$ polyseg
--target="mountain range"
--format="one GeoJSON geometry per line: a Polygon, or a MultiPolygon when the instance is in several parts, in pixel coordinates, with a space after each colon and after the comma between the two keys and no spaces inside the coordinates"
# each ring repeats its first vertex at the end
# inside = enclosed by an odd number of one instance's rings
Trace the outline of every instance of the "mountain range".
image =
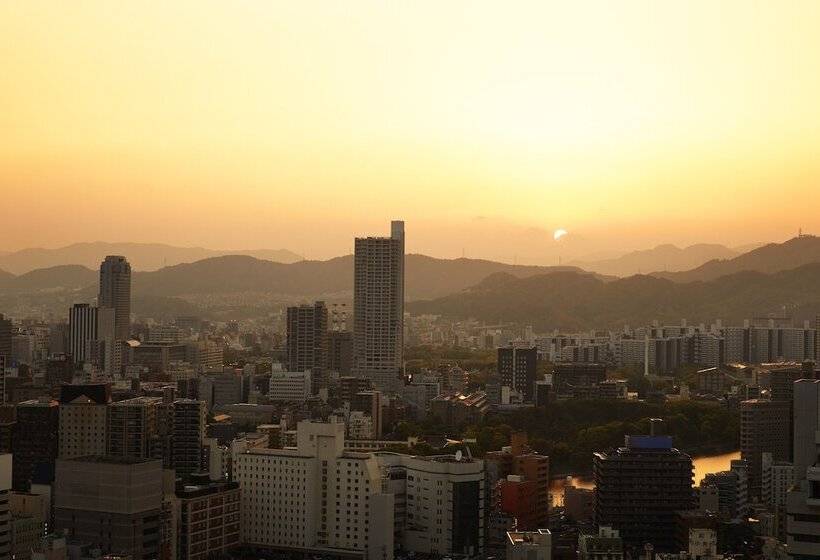
{"type": "Polygon", "coordinates": [[[651,276],[639,275],[607,282],[588,274],[562,272],[518,278],[503,273],[494,275],[469,290],[432,300],[411,302],[406,307],[411,314],[439,314],[454,320],[472,318],[492,324],[507,322],[530,325],[541,331],[557,328],[567,331],[595,328],[619,328],[626,324],[634,326],[646,324],[655,319],[677,325],[684,318],[692,322],[710,322],[718,318],[730,323],[738,323],[751,316],[782,312],[783,306],[788,306],[790,314],[797,319],[813,319],[820,310],[820,261],[794,269],[769,274],[753,271],[739,272],[705,282],[680,283],[651,276]]]}
{"type": "MultiPolygon", "coordinates": [[[[250,256],[230,255],[170,266],[152,272],[136,272],[132,274],[132,293],[136,296],[170,297],[192,295],[251,293],[267,293],[297,299],[332,296],[351,297],[353,287],[353,256],[349,255],[324,261],[303,261],[287,264],[258,259],[250,256]]],[[[502,272],[520,277],[557,271],[584,272],[574,267],[552,267],[513,265],[478,259],[438,259],[422,255],[411,254],[406,256],[405,267],[406,296],[409,300],[434,298],[460,291],[476,284],[491,274],[502,272]]],[[[96,285],[99,277],[97,271],[78,265],[62,265],[31,271],[19,276],[8,275],[0,278],[0,292],[17,293],[58,290],[76,290],[96,285]]]]}
{"type": "MultiPolygon", "coordinates": [[[[803,317],[811,317],[820,296],[820,237],[803,236],[778,244],[770,244],[729,259],[715,259],[688,271],[662,272],[619,279],[569,266],[559,267],[513,265],[478,259],[441,259],[415,254],[406,255],[405,286],[410,312],[440,314],[454,318],[472,317],[493,322],[500,320],[529,323],[535,326],[574,328],[645,322],[654,318],[677,321],[684,317],[692,320],[731,319],[778,311],[785,305],[803,317]]],[[[132,282],[135,310],[143,313],[147,308],[162,313],[218,302],[226,315],[241,308],[247,316],[264,313],[274,305],[315,299],[350,300],[353,286],[353,256],[349,255],[324,261],[300,261],[288,264],[239,255],[226,255],[145,271],[134,271],[132,282]]],[[[0,313],[19,303],[34,307],[48,300],[51,309],[61,310],[73,301],[90,301],[96,293],[98,270],[74,264],[52,266],[17,275],[0,272],[0,313]]]]}
{"type": "Polygon", "coordinates": [[[690,270],[714,259],[729,259],[739,256],[741,252],[719,244],[698,244],[682,248],[669,244],[663,244],[650,249],[633,251],[618,257],[591,261],[572,261],[567,263],[585,270],[602,274],[624,277],[658,271],[679,271],[690,270]]]}
{"type": "Polygon", "coordinates": [[[713,280],[728,275],[744,271],[756,271],[766,273],[774,273],[799,267],[811,263],[820,262],[820,237],[809,235],[802,235],[780,243],[773,243],[767,244],[730,259],[714,259],[688,271],[670,272],[654,272],[653,276],[667,279],[681,283],[713,280]]]}
{"type": "Polygon", "coordinates": [[[0,270],[19,275],[33,270],[61,265],[81,265],[91,269],[97,269],[106,255],[126,255],[134,271],[152,271],[167,266],[197,261],[208,258],[227,255],[245,255],[276,262],[289,263],[300,261],[304,258],[286,249],[236,250],[215,250],[198,247],[178,247],[164,244],[144,243],[119,243],[92,242],[88,243],[77,243],[54,249],[32,248],[6,253],[0,253],[0,270]]]}

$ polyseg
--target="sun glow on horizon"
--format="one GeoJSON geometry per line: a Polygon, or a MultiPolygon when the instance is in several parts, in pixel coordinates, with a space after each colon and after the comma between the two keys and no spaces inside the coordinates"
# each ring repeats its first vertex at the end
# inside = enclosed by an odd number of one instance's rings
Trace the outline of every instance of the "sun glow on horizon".
{"type": "Polygon", "coordinates": [[[16,208],[7,215],[2,249],[90,240],[153,240],[188,246],[285,247],[308,256],[334,256],[350,250],[349,234],[370,231],[394,215],[418,225],[408,237],[409,250],[445,256],[508,254],[512,238],[520,258],[542,258],[558,223],[573,224],[572,244],[593,251],[654,243],[749,242],[777,238],[820,213],[820,164],[816,153],[820,135],[820,37],[814,28],[820,17],[820,3],[807,0],[787,3],[619,1],[614,4],[524,1],[515,8],[457,0],[445,3],[221,2],[210,0],[58,3],[34,0],[0,4],[0,81],[0,187],[16,208]],[[96,212],[94,221],[71,218],[128,199],[128,213],[96,212]],[[758,220],[755,232],[740,226],[742,220],[758,220]],[[709,200],[693,216],[691,200],[709,200]]]}

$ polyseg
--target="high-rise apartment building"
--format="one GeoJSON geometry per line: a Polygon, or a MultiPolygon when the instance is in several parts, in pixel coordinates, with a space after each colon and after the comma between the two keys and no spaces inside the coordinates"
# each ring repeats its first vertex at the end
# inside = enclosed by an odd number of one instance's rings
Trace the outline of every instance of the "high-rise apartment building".
{"type": "Polygon", "coordinates": [[[790,449],[791,403],[786,401],[777,401],[761,399],[754,399],[741,402],[740,415],[740,438],[741,458],[747,461],[749,467],[748,474],[748,488],[749,498],[753,500],[760,499],[762,487],[762,469],[763,453],[771,453],[773,461],[788,461],[790,449]]]}
{"type": "Polygon", "coordinates": [[[14,427],[13,466],[13,488],[18,491],[29,491],[33,474],[41,465],[51,469],[57,457],[58,449],[59,403],[47,397],[43,397],[39,399],[22,402],[17,405],[16,420],[14,427]]]}
{"type": "Polygon", "coordinates": [[[87,362],[92,363],[110,375],[114,374],[119,363],[119,349],[115,341],[114,333],[115,329],[115,310],[110,308],[100,308],[85,304],[74,304],[69,311],[69,352],[75,364],[87,362]]]}
{"type": "Polygon", "coordinates": [[[127,340],[130,334],[131,288],[131,267],[124,256],[107,256],[100,266],[100,274],[98,306],[102,308],[112,308],[115,312],[115,320],[114,335],[116,340],[127,340]]]}
{"type": "Polygon", "coordinates": [[[205,436],[207,413],[206,404],[201,401],[189,399],[175,399],[171,406],[171,412],[170,447],[169,451],[170,467],[174,469],[177,476],[187,476],[202,471],[203,455],[202,447],[205,436]]]}
{"type": "Polygon", "coordinates": [[[404,250],[405,244],[404,221],[392,221],[391,226],[391,236],[359,238],[355,240],[354,271],[354,375],[370,378],[375,388],[382,391],[395,391],[400,387],[403,364],[404,282],[404,250]]]}
{"type": "Polygon", "coordinates": [[[820,447],[817,436],[820,425],[820,380],[806,380],[798,380],[794,385],[794,463],[792,473],[794,484],[786,495],[786,543],[791,558],[801,560],[820,559],[820,447]]]}
{"type": "Polygon", "coordinates": [[[695,501],[692,487],[693,477],[693,465],[691,457],[673,447],[671,436],[627,436],[625,446],[609,452],[598,452],[594,454],[594,475],[596,487],[595,522],[600,527],[611,527],[619,531],[624,543],[635,550],[642,551],[647,543],[652,544],[658,552],[677,552],[675,536],[676,512],[693,508],[695,501]]]}
{"type": "Polygon", "coordinates": [[[73,305],[69,312],[69,351],[75,363],[80,363],[85,362],[88,356],[90,342],[97,339],[97,320],[98,308],[85,303],[82,303],[73,305]]]}
{"type": "Polygon", "coordinates": [[[328,349],[326,369],[337,372],[340,376],[346,376],[350,375],[352,369],[353,341],[352,333],[348,331],[329,331],[327,336],[328,344],[328,349]]]}
{"type": "Polygon", "coordinates": [[[537,368],[537,347],[519,347],[513,346],[497,349],[497,370],[502,386],[506,386],[520,394],[525,402],[533,402],[537,368]]]}
{"type": "Polygon", "coordinates": [[[817,435],[820,431],[820,380],[798,380],[794,385],[794,473],[796,481],[805,479],[808,467],[812,467],[820,461],[820,444],[817,439],[817,435]]]}
{"type": "Polygon", "coordinates": [[[12,322],[10,318],[5,318],[3,314],[0,314],[0,358],[4,357],[10,361],[12,353],[12,322]]]}
{"type": "Polygon", "coordinates": [[[0,454],[0,558],[11,558],[12,540],[11,514],[9,501],[12,487],[12,473],[13,465],[12,454],[0,454]]]}
{"type": "Polygon", "coordinates": [[[111,387],[107,384],[89,384],[85,385],[64,385],[60,386],[59,409],[59,457],[65,459],[95,455],[104,455],[106,451],[106,430],[108,405],[111,401],[111,387]]]}
{"type": "Polygon", "coordinates": [[[163,400],[159,397],[138,397],[113,403],[109,407],[107,421],[107,455],[118,457],[145,459],[155,456],[159,447],[158,409],[163,400]]]}
{"type": "Polygon", "coordinates": [[[328,312],[324,302],[318,301],[312,305],[291,306],[287,308],[287,360],[288,370],[292,372],[301,372],[310,371],[313,384],[312,391],[317,392],[319,387],[326,386],[324,371],[328,358],[328,312]]]}

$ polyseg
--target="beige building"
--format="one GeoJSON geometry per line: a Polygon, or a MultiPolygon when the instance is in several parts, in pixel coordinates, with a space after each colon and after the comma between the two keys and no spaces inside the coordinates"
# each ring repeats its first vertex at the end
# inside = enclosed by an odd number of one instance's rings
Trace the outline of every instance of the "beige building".
{"type": "Polygon", "coordinates": [[[111,399],[110,386],[106,384],[90,384],[86,385],[62,385],[59,403],[59,423],[58,456],[67,459],[84,456],[105,454],[106,448],[106,427],[107,409],[111,399]]]}
{"type": "Polygon", "coordinates": [[[297,445],[295,449],[248,448],[234,444],[233,457],[234,480],[241,485],[241,521],[242,541],[252,547],[274,550],[296,550],[358,557],[370,560],[393,560],[394,511],[393,496],[382,490],[382,479],[378,461],[373,454],[344,451],[344,424],[300,422],[297,431],[297,445]]]}
{"type": "Polygon", "coordinates": [[[354,318],[353,341],[353,371],[356,376],[370,379],[375,389],[386,392],[397,392],[403,384],[400,379],[403,363],[404,285],[405,240],[404,221],[392,221],[390,237],[369,237],[356,239],[354,253],[354,318]]]}
{"type": "Polygon", "coordinates": [[[479,556],[483,553],[484,533],[484,490],[485,470],[483,461],[461,456],[461,454],[424,457],[385,452],[376,453],[383,477],[385,489],[393,495],[395,504],[395,526],[397,538],[402,549],[422,554],[479,556]]]}

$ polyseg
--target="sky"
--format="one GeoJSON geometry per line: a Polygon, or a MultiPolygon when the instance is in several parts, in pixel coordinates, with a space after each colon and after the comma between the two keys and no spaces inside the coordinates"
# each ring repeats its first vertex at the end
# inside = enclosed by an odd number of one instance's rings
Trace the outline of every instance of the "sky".
{"type": "Polygon", "coordinates": [[[0,248],[55,247],[78,241],[134,241],[217,248],[287,248],[313,259],[351,253],[354,235],[387,235],[391,218],[407,221],[407,251],[446,257],[483,257],[523,263],[554,263],[556,259],[606,254],[665,243],[721,242],[730,245],[783,240],[816,226],[820,201],[820,2],[732,1],[648,2],[312,1],[12,1],[0,3],[0,193],[3,211],[0,248]],[[560,227],[570,232],[556,243],[552,232],[560,227]]]}

